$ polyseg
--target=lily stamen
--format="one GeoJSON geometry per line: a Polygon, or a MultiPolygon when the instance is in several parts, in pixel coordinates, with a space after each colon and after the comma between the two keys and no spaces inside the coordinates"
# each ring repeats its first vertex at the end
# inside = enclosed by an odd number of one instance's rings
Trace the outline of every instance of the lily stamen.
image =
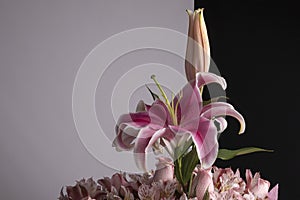
{"type": "Polygon", "coordinates": [[[173,108],[165,92],[162,88],[161,86],[156,79],[155,75],[153,74],[151,77],[151,78],[155,83],[159,90],[162,96],[165,100],[169,113],[170,112],[172,120],[174,125],[177,125],[178,124],[177,121],[176,113],[175,113],[173,108]]]}

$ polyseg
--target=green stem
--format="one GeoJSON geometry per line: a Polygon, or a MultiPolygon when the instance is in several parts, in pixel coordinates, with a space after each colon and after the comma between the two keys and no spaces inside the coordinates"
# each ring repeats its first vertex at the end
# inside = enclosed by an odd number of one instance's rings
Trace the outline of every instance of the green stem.
{"type": "Polygon", "coordinates": [[[167,105],[170,106],[170,103],[165,93],[160,85],[156,79],[156,77],[157,76],[153,75],[152,74],[151,79],[153,79],[159,90],[160,90],[161,94],[165,100],[167,105]]]}
{"type": "Polygon", "coordinates": [[[175,166],[175,174],[176,178],[182,186],[184,188],[182,176],[181,167],[181,158],[177,158],[174,162],[175,166]]]}
{"type": "Polygon", "coordinates": [[[188,192],[188,196],[191,197],[192,196],[191,192],[193,191],[191,191],[193,179],[193,173],[192,173],[190,178],[188,192]]]}

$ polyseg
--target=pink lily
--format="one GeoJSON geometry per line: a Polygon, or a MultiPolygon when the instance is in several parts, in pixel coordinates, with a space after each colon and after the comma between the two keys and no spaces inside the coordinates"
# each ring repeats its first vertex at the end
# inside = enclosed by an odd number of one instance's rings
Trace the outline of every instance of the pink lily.
{"type": "Polygon", "coordinates": [[[213,102],[204,106],[200,91],[203,86],[212,83],[216,83],[222,86],[223,89],[226,89],[226,81],[221,77],[208,72],[206,73],[197,73],[195,80],[189,82],[173,100],[171,103],[165,98],[166,102],[159,100],[155,101],[151,106],[145,106],[144,110],[136,113],[131,113],[122,115],[117,123],[116,130],[117,135],[113,143],[117,150],[133,150],[136,163],[138,167],[146,171],[146,152],[158,142],[164,146],[169,142],[171,143],[181,137],[185,138],[186,135],[190,136],[196,147],[197,152],[202,168],[206,169],[212,166],[217,157],[218,149],[218,143],[217,139],[218,133],[222,132],[226,127],[226,122],[223,117],[227,115],[237,119],[241,125],[240,133],[244,132],[245,128],[245,123],[243,117],[230,104],[223,102],[213,102]],[[219,130],[215,124],[215,120],[221,125],[219,130]]]}
{"type": "Polygon", "coordinates": [[[210,63],[210,49],[207,31],[204,19],[203,13],[203,9],[198,9],[194,11],[188,10],[187,11],[189,18],[188,40],[187,42],[186,57],[185,66],[186,76],[188,81],[194,80],[197,72],[208,72],[210,63]]]}

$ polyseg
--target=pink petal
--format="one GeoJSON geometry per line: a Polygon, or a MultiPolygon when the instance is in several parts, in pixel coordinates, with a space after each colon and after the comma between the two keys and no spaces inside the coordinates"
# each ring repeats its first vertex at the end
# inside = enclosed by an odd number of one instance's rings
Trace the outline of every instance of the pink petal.
{"type": "Polygon", "coordinates": [[[193,81],[187,84],[186,84],[179,94],[177,94],[175,100],[174,98],[174,102],[175,106],[177,103],[177,99],[179,99],[178,111],[177,115],[180,114],[179,118],[179,122],[183,124],[185,120],[190,120],[194,119],[198,117],[202,107],[202,101],[199,89],[195,84],[195,81],[193,81]]]}
{"type": "Polygon", "coordinates": [[[195,11],[187,10],[189,17],[189,23],[188,38],[186,52],[185,68],[187,79],[189,82],[195,79],[196,72],[209,72],[210,56],[210,50],[207,32],[206,26],[204,20],[203,13],[203,9],[199,9],[195,11]]]}
{"type": "Polygon", "coordinates": [[[223,103],[224,105],[222,106],[212,107],[201,114],[201,116],[202,116],[208,119],[211,119],[223,116],[230,116],[236,118],[240,123],[240,129],[239,134],[244,132],[245,130],[245,121],[242,115],[234,109],[231,105],[227,103],[223,103]]]}
{"type": "Polygon", "coordinates": [[[270,182],[266,180],[259,178],[258,181],[257,185],[251,189],[251,192],[255,194],[257,197],[262,199],[264,198],[268,195],[268,191],[270,186],[270,182]]]}
{"type": "Polygon", "coordinates": [[[204,106],[203,107],[201,112],[204,113],[209,110],[216,107],[225,107],[232,108],[234,107],[230,104],[225,102],[212,102],[204,106]]]}
{"type": "Polygon", "coordinates": [[[209,71],[210,57],[210,50],[207,32],[206,26],[204,20],[203,13],[203,9],[199,9],[195,11],[194,24],[193,31],[194,29],[194,35],[193,39],[195,40],[194,43],[193,61],[194,67],[195,67],[197,72],[207,72],[209,71]]]}
{"type": "Polygon", "coordinates": [[[150,118],[148,112],[140,112],[136,113],[132,113],[121,115],[118,120],[116,128],[118,128],[119,125],[123,123],[130,123],[134,122],[136,125],[141,127],[145,126],[150,123],[150,118]]]}
{"type": "Polygon", "coordinates": [[[207,72],[202,72],[204,73],[197,73],[197,80],[189,82],[190,83],[186,84],[179,94],[178,93],[174,99],[174,105],[176,105],[179,99],[179,103],[177,115],[180,123],[184,123],[184,121],[191,120],[198,117],[199,116],[202,109],[202,97],[201,97],[199,88],[203,87],[203,86],[208,84],[215,83],[220,84],[223,88],[224,89],[226,88],[226,84],[225,80],[221,77],[211,73],[207,72]]]}
{"type": "Polygon", "coordinates": [[[218,129],[218,133],[222,133],[227,127],[227,123],[228,124],[225,118],[223,117],[219,117],[214,120],[218,123],[219,128],[218,129]]]}
{"type": "Polygon", "coordinates": [[[188,38],[186,50],[185,68],[186,76],[188,81],[191,81],[195,79],[196,69],[194,66],[193,59],[194,53],[193,55],[194,49],[194,42],[195,44],[194,37],[193,38],[194,34],[193,28],[194,26],[194,17],[195,15],[193,11],[187,10],[187,12],[189,16],[189,21],[188,38]]]}
{"type": "Polygon", "coordinates": [[[218,149],[218,143],[217,136],[218,134],[217,129],[213,122],[214,121],[207,120],[203,118],[200,118],[198,130],[197,129],[196,135],[192,135],[197,148],[197,152],[201,162],[202,168],[206,169],[212,166],[215,161],[217,157],[218,149]]]}
{"type": "Polygon", "coordinates": [[[101,179],[100,179],[97,181],[102,187],[110,192],[112,184],[110,178],[106,177],[105,177],[101,179]]]}
{"type": "Polygon", "coordinates": [[[127,124],[121,124],[118,130],[117,136],[116,137],[113,141],[112,146],[115,147],[116,147],[116,149],[120,151],[127,150],[131,150],[133,147],[133,142],[135,139],[139,131],[139,129],[136,129],[127,124]]]}
{"type": "Polygon", "coordinates": [[[111,181],[112,186],[114,186],[119,193],[122,184],[126,183],[123,176],[121,174],[117,173],[116,173],[112,176],[111,181]]]}
{"type": "Polygon", "coordinates": [[[202,45],[204,57],[204,62],[203,66],[204,66],[203,72],[207,72],[209,71],[210,63],[210,48],[209,41],[208,37],[207,30],[204,18],[203,10],[202,8],[202,12],[201,12],[199,17],[200,19],[200,26],[202,38],[202,45]]]}
{"type": "Polygon", "coordinates": [[[218,149],[218,142],[217,138],[218,132],[216,127],[214,124],[214,122],[203,117],[198,117],[197,119],[189,121],[188,123],[182,125],[182,128],[189,131],[191,133],[193,141],[195,144],[198,156],[202,166],[202,168],[206,169],[212,166],[215,161],[217,157],[218,149]]]}
{"type": "Polygon", "coordinates": [[[196,86],[197,84],[198,88],[202,88],[205,84],[206,85],[213,83],[217,83],[218,84],[225,90],[227,86],[225,79],[215,74],[207,72],[200,72],[196,74],[196,86]]]}
{"type": "Polygon", "coordinates": [[[247,187],[249,187],[252,181],[253,176],[251,170],[247,169],[246,170],[246,174],[245,172],[246,176],[247,187]]]}
{"type": "Polygon", "coordinates": [[[278,198],[278,191],[279,185],[277,184],[276,186],[272,188],[270,192],[268,194],[268,199],[271,200],[277,200],[278,198]]]}
{"type": "MultiPolygon", "coordinates": [[[[151,106],[147,106],[147,110],[149,113],[151,109],[152,111],[152,108],[158,106],[160,107],[159,112],[163,112],[163,116],[158,116],[160,117],[162,121],[166,122],[168,124],[172,123],[172,120],[168,109],[165,103],[160,100],[156,100],[151,106]],[[161,111],[164,110],[165,112],[161,111]]],[[[155,110],[157,109],[154,109],[153,115],[157,115],[156,111],[155,110]]]]}
{"type": "Polygon", "coordinates": [[[198,199],[202,200],[207,190],[209,191],[213,191],[213,182],[212,177],[211,168],[207,169],[198,168],[198,171],[196,176],[193,181],[192,187],[192,191],[196,190],[196,194],[197,198],[198,199]]]}
{"type": "Polygon", "coordinates": [[[160,103],[159,102],[155,102],[155,104],[145,112],[132,113],[123,115],[119,118],[116,128],[117,136],[114,140],[113,142],[113,146],[117,148],[117,150],[129,150],[133,148],[133,142],[135,139],[139,130],[144,127],[148,126],[152,128],[153,129],[159,129],[165,125],[167,118],[166,108],[160,103]]]}
{"type": "Polygon", "coordinates": [[[164,134],[166,129],[164,128],[161,129],[157,131],[149,127],[146,127],[141,129],[136,139],[136,140],[133,152],[134,152],[134,156],[137,167],[145,171],[147,171],[146,166],[146,155],[148,148],[152,146],[157,140],[159,138],[164,134]]]}
{"type": "Polygon", "coordinates": [[[153,181],[156,182],[157,182],[161,180],[165,182],[166,181],[173,180],[174,178],[174,167],[173,163],[171,159],[166,157],[158,157],[158,163],[156,163],[156,169],[153,177],[153,181]]]}
{"type": "Polygon", "coordinates": [[[165,109],[162,105],[158,104],[154,104],[149,110],[149,114],[151,123],[148,125],[155,129],[157,128],[158,129],[162,127],[166,124],[167,120],[167,113],[165,109]]]}

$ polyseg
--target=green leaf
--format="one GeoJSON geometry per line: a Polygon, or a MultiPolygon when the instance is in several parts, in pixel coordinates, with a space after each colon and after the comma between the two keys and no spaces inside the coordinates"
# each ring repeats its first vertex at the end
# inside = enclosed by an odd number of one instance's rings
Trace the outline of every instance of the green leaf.
{"type": "Polygon", "coordinates": [[[247,147],[243,148],[234,150],[224,149],[219,149],[218,155],[218,159],[219,158],[223,160],[228,160],[240,155],[242,155],[257,152],[273,152],[273,150],[269,150],[255,147],[247,147]]]}
{"type": "Polygon", "coordinates": [[[175,170],[174,168],[176,178],[182,186],[184,189],[184,185],[182,180],[181,167],[181,158],[177,158],[174,162],[175,168],[175,170]]]}
{"type": "Polygon", "coordinates": [[[199,163],[199,159],[197,153],[196,148],[197,147],[193,146],[192,150],[185,155],[182,159],[182,180],[184,184],[187,184],[190,179],[192,175],[193,171],[198,163],[199,163]]]}
{"type": "Polygon", "coordinates": [[[179,151],[178,146],[175,150],[175,158],[177,158],[174,162],[175,167],[174,172],[175,170],[175,175],[182,187],[184,192],[185,192],[189,191],[189,187],[188,183],[192,176],[194,170],[199,161],[197,153],[196,148],[194,145],[191,150],[187,152],[182,152],[182,151],[181,147],[179,151]]]}
{"type": "Polygon", "coordinates": [[[146,86],[152,97],[154,101],[160,99],[159,96],[155,93],[146,85],[146,86]]]}

